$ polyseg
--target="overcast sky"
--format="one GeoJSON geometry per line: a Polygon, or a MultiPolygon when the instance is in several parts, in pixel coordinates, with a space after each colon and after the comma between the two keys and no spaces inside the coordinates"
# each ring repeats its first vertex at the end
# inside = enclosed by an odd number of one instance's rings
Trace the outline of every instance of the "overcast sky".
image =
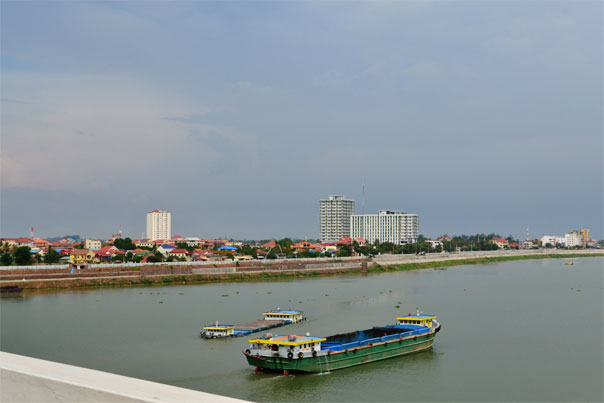
{"type": "Polygon", "coordinates": [[[362,187],[365,182],[365,213],[390,208],[420,215],[420,232],[428,236],[494,232],[523,238],[528,225],[532,236],[562,234],[576,228],[591,228],[593,237],[603,239],[603,85],[603,2],[489,2],[145,2],[3,1],[1,5],[1,237],[24,236],[33,224],[39,237],[72,234],[106,238],[123,226],[125,235],[138,238],[145,230],[145,212],[160,208],[172,212],[172,233],[185,236],[266,239],[286,236],[316,238],[319,234],[319,199],[337,193],[356,200],[358,214],[362,209],[362,187]]]}

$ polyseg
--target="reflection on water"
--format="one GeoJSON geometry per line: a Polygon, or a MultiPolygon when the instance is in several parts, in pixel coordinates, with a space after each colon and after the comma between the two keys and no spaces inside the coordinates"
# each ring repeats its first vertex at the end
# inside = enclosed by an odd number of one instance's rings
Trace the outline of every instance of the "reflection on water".
{"type": "Polygon", "coordinates": [[[80,290],[26,294],[0,298],[0,346],[2,350],[254,401],[602,401],[603,355],[603,258],[576,259],[571,269],[561,260],[520,261],[499,264],[452,267],[445,271],[430,270],[281,281],[117,289],[80,290]],[[216,322],[242,323],[258,319],[263,311],[277,307],[305,310],[308,321],[277,329],[273,333],[307,333],[323,336],[392,323],[397,315],[415,311],[416,307],[427,313],[435,313],[443,325],[432,350],[322,374],[283,376],[272,373],[254,373],[241,352],[248,346],[247,338],[203,340],[198,336],[202,325],[216,322]],[[562,331],[559,318],[564,318],[564,329],[580,329],[580,338],[575,331],[562,331]]]}

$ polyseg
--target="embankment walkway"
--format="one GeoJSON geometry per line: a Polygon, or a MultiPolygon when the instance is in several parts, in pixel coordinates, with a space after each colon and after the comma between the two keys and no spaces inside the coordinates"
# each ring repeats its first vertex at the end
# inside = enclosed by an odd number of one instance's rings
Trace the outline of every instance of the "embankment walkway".
{"type": "Polygon", "coordinates": [[[213,394],[187,389],[79,367],[4,352],[0,352],[0,402],[130,402],[199,402],[240,403],[245,401],[213,394]]]}

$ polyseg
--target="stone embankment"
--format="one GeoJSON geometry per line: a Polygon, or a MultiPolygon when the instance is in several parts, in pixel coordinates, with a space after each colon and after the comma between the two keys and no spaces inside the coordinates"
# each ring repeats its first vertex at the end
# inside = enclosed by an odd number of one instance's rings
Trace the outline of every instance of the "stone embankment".
{"type": "Polygon", "coordinates": [[[295,259],[276,261],[251,261],[215,264],[191,265],[154,266],[118,267],[107,265],[71,272],[71,269],[38,269],[34,266],[27,269],[12,270],[5,268],[0,272],[0,286],[18,286],[24,289],[51,289],[56,288],[141,286],[196,283],[222,281],[241,281],[259,279],[278,279],[304,277],[332,274],[350,274],[367,272],[382,267],[403,267],[409,269],[444,265],[480,263],[496,260],[503,260],[584,256],[603,256],[602,250],[519,250],[517,251],[487,251],[452,253],[437,253],[422,255],[383,255],[372,258],[346,258],[341,260],[327,259],[295,259]]]}
{"type": "Polygon", "coordinates": [[[156,285],[194,283],[216,281],[233,281],[275,277],[292,277],[297,276],[304,277],[316,275],[327,272],[348,272],[352,270],[362,270],[370,260],[366,258],[357,258],[344,261],[319,259],[302,261],[290,260],[274,262],[251,261],[217,265],[181,266],[164,267],[155,265],[151,266],[142,265],[135,267],[113,267],[109,265],[87,269],[77,270],[72,273],[72,269],[38,269],[34,266],[28,269],[6,270],[0,271],[0,286],[18,286],[24,289],[43,289],[89,287],[118,286],[156,285]]]}

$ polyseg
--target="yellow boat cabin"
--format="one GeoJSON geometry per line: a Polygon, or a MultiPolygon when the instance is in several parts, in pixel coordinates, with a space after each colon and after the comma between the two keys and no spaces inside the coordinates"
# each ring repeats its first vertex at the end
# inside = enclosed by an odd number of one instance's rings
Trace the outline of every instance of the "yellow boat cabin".
{"type": "Polygon", "coordinates": [[[228,337],[233,336],[234,325],[225,325],[216,323],[214,326],[207,326],[203,327],[203,332],[201,332],[202,337],[207,338],[215,338],[228,337]]]}
{"type": "Polygon", "coordinates": [[[278,307],[277,309],[262,313],[264,316],[264,320],[277,320],[281,321],[283,320],[287,321],[291,323],[296,323],[300,321],[304,320],[303,311],[299,310],[282,310],[278,307]]]}
{"type": "Polygon", "coordinates": [[[321,350],[321,342],[325,341],[325,338],[308,336],[282,335],[274,336],[268,332],[263,338],[248,340],[251,343],[249,351],[253,351],[255,355],[261,355],[272,356],[275,354],[291,359],[295,354],[299,359],[308,356],[316,356],[321,350]]]}
{"type": "Polygon", "coordinates": [[[410,324],[422,326],[427,327],[432,327],[432,320],[437,318],[437,316],[419,314],[419,313],[415,315],[408,314],[407,316],[397,317],[396,319],[398,325],[405,324],[410,324]]]}

